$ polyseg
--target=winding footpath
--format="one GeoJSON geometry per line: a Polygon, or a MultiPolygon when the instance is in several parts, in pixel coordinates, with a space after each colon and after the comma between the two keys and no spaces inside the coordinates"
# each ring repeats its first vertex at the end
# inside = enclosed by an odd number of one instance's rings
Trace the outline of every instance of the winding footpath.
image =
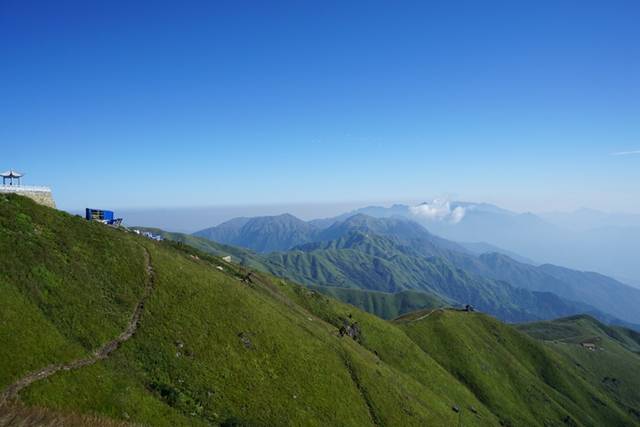
{"type": "Polygon", "coordinates": [[[141,317],[144,310],[145,303],[154,288],[154,272],[150,260],[148,249],[144,248],[145,272],[146,272],[145,287],[143,294],[130,319],[124,331],[117,337],[96,350],[88,357],[77,359],[65,364],[53,364],[45,367],[38,371],[32,372],[26,375],[2,391],[0,395],[0,405],[9,400],[16,398],[21,390],[33,383],[47,378],[55,374],[60,371],[68,371],[95,364],[97,362],[108,358],[123,343],[129,340],[135,333],[139,326],[141,317]]]}
{"type": "Polygon", "coordinates": [[[431,311],[424,315],[416,319],[410,321],[412,322],[416,322],[424,319],[429,317],[432,314],[439,311],[444,311],[444,309],[440,308],[432,310],[431,311]]]}

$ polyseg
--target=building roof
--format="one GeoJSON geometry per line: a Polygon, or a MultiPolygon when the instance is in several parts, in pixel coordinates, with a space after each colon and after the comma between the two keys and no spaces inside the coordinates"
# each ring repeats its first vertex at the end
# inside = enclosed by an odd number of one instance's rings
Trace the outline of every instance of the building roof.
{"type": "Polygon", "coordinates": [[[18,172],[13,170],[9,170],[0,174],[1,177],[6,178],[19,178],[23,176],[24,174],[18,172]]]}

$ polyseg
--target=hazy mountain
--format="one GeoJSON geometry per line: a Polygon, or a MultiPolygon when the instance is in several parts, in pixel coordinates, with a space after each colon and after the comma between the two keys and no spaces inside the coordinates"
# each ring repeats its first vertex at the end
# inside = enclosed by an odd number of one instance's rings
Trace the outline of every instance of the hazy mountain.
{"type": "MultiPolygon", "coordinates": [[[[587,273],[551,265],[538,266],[519,262],[504,254],[492,253],[484,253],[478,256],[469,253],[464,246],[432,235],[416,223],[395,218],[374,218],[357,215],[326,229],[351,229],[366,232],[366,230],[385,236],[391,236],[404,246],[408,247],[424,256],[440,256],[455,266],[467,272],[491,279],[507,282],[513,286],[539,292],[551,292],[570,301],[580,301],[628,322],[640,324],[640,290],[633,288],[608,277],[594,273],[587,273]]],[[[406,248],[401,248],[402,253],[408,253],[406,248]]]]}
{"type": "MultiPolygon", "coordinates": [[[[592,304],[602,310],[632,322],[640,323],[640,290],[625,285],[609,277],[594,272],[581,272],[557,266],[547,264],[537,267],[543,272],[569,285],[567,295],[579,295],[579,300],[592,304]]],[[[564,294],[558,291],[559,296],[564,294]]]]}
{"type": "MultiPolygon", "coordinates": [[[[520,262],[507,255],[510,251],[482,252],[494,246],[486,244],[459,244],[432,234],[419,224],[402,216],[383,217],[384,208],[367,208],[381,216],[377,218],[352,212],[322,229],[290,216],[264,217],[251,219],[239,218],[214,228],[219,240],[257,250],[264,250],[267,236],[271,248],[279,247],[283,253],[269,254],[265,258],[268,271],[311,285],[350,287],[388,292],[394,292],[411,289],[434,293],[461,303],[473,303],[506,320],[523,320],[535,318],[547,318],[583,312],[597,313],[599,318],[611,322],[640,324],[640,291],[605,276],[558,268],[564,275],[553,274],[550,266],[539,267],[525,259],[520,262]],[[556,302],[554,310],[536,307],[535,298],[508,290],[483,289],[505,283],[513,288],[542,293],[550,293],[562,299],[563,304],[556,302]],[[517,314],[505,309],[510,301],[518,307],[517,314]],[[466,286],[477,287],[475,293],[462,291],[466,286]],[[494,295],[495,299],[489,303],[489,295],[494,295]],[[443,285],[456,288],[457,293],[443,285]],[[437,268],[452,270],[444,273],[437,268]]],[[[462,220],[475,221],[485,218],[509,217],[508,221],[517,228],[526,221],[546,227],[543,221],[532,215],[518,215],[484,204],[462,220]]],[[[403,209],[397,204],[393,208],[395,215],[403,209]]],[[[469,209],[469,205],[455,204],[451,206],[469,209]]]]}
{"type": "MultiPolygon", "coordinates": [[[[51,424],[116,425],[198,426],[213,425],[457,425],[464,415],[464,426],[507,425],[639,425],[640,414],[631,410],[637,406],[636,355],[629,349],[636,335],[621,328],[601,339],[605,352],[588,353],[579,342],[567,341],[562,349],[533,338],[484,314],[442,308],[408,314],[391,323],[287,280],[241,267],[175,242],[156,242],[137,235],[55,211],[13,194],[0,199],[0,292],[0,416],[13,424],[51,424]]],[[[390,308],[399,306],[382,296],[390,308]]]]}
{"type": "MultiPolygon", "coordinates": [[[[594,271],[627,280],[633,283],[640,283],[640,265],[636,254],[640,253],[640,229],[638,215],[606,214],[589,210],[581,210],[571,214],[545,214],[541,216],[530,213],[515,213],[490,204],[480,203],[435,201],[415,206],[397,205],[390,207],[369,207],[354,211],[349,214],[369,213],[377,217],[403,216],[421,224],[434,234],[458,242],[481,242],[501,248],[500,252],[509,255],[516,254],[521,257],[520,261],[532,260],[536,263],[551,263],[576,269],[594,271]]],[[[341,215],[337,220],[345,218],[341,215]]]]}
{"type": "Polygon", "coordinates": [[[294,246],[313,240],[315,233],[318,231],[316,227],[289,214],[281,214],[283,215],[248,218],[235,218],[217,226],[198,231],[193,235],[222,243],[240,246],[260,252],[268,252],[289,249],[294,246]]]}
{"type": "Polygon", "coordinates": [[[379,236],[374,237],[356,233],[330,242],[309,244],[290,252],[268,254],[266,260],[266,266],[273,273],[310,285],[347,287],[386,292],[398,292],[408,290],[417,290],[437,295],[461,304],[471,304],[506,321],[524,321],[534,319],[544,319],[571,314],[597,311],[592,307],[562,299],[549,292],[533,292],[512,286],[505,282],[499,282],[472,275],[454,267],[444,259],[437,257],[431,259],[417,255],[407,255],[388,239],[379,236]]]}
{"type": "Polygon", "coordinates": [[[351,287],[388,292],[412,289],[436,294],[461,303],[470,303],[505,320],[520,321],[535,317],[548,318],[571,314],[589,312],[599,316],[603,320],[620,322],[616,317],[630,323],[640,323],[638,315],[626,308],[640,301],[639,291],[614,281],[608,285],[619,294],[624,294],[629,303],[616,307],[616,298],[593,298],[592,293],[603,295],[607,290],[599,291],[600,282],[584,281],[580,287],[564,282],[531,265],[521,263],[501,254],[485,254],[477,256],[459,249],[458,245],[432,235],[415,223],[397,218],[376,219],[362,215],[356,215],[326,230],[335,240],[325,240],[301,245],[286,253],[274,253],[266,256],[268,268],[274,273],[291,277],[303,283],[328,286],[351,287]]]}
{"type": "Polygon", "coordinates": [[[494,245],[489,244],[484,242],[458,242],[459,245],[463,247],[467,250],[478,256],[480,255],[487,254],[495,253],[505,255],[511,258],[516,261],[527,264],[534,265],[538,264],[534,260],[524,257],[514,252],[503,249],[494,245]]]}
{"type": "Polygon", "coordinates": [[[583,272],[547,264],[539,266],[518,262],[505,255],[494,253],[487,253],[475,258],[458,257],[452,261],[459,267],[482,276],[505,281],[516,286],[534,291],[552,292],[557,295],[569,300],[582,302],[631,323],[640,323],[640,312],[636,308],[640,302],[640,290],[621,283],[612,278],[595,273],[583,272]]]}
{"type": "Polygon", "coordinates": [[[417,223],[402,217],[376,218],[360,213],[349,217],[342,221],[337,222],[317,234],[315,241],[329,241],[343,236],[348,233],[359,231],[363,233],[374,233],[382,236],[391,237],[404,244],[418,248],[426,255],[433,256],[446,254],[450,251],[456,251],[464,253],[471,253],[464,247],[454,242],[441,238],[430,233],[417,223]]]}
{"type": "Polygon", "coordinates": [[[539,214],[539,216],[550,223],[563,228],[575,231],[587,231],[600,228],[617,227],[640,227],[640,215],[636,214],[630,214],[608,213],[592,209],[583,208],[572,212],[552,212],[539,214]]]}

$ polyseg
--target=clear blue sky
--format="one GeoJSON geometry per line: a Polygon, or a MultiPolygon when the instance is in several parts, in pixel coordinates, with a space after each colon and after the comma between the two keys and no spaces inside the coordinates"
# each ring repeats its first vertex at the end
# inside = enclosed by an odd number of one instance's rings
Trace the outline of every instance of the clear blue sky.
{"type": "Polygon", "coordinates": [[[15,168],[27,173],[26,184],[50,184],[62,208],[180,206],[422,199],[447,193],[462,199],[493,202],[518,210],[552,210],[585,206],[607,210],[640,211],[640,154],[611,154],[640,150],[640,1],[451,1],[381,2],[307,1],[273,2],[255,1],[151,2],[107,1],[4,1],[0,2],[0,169],[15,168]]]}

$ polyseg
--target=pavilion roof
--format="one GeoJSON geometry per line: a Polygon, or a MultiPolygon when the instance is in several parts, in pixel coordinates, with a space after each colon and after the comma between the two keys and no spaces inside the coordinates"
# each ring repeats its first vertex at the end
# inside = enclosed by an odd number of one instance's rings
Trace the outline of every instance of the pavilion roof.
{"type": "Polygon", "coordinates": [[[1,177],[6,178],[19,178],[23,176],[24,174],[18,172],[13,170],[9,170],[0,174],[1,177]]]}

